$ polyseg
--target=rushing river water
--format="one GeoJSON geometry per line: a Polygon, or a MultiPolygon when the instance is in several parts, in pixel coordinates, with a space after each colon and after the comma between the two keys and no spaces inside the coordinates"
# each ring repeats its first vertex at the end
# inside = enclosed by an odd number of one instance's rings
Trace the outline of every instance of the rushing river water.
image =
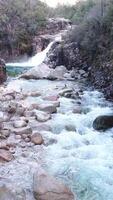
{"type": "MultiPolygon", "coordinates": [[[[62,97],[60,99],[60,106],[56,114],[55,113],[49,123],[52,129],[52,132],[46,132],[46,136],[48,139],[52,139],[57,142],[55,142],[49,145],[43,146],[43,155],[42,164],[45,169],[55,176],[61,178],[72,190],[75,194],[77,200],[113,200],[113,128],[105,132],[99,132],[94,130],[92,126],[93,121],[97,116],[105,114],[109,114],[113,112],[113,105],[105,100],[102,94],[97,91],[93,91],[83,86],[83,84],[77,82],[61,81],[35,80],[21,80],[16,79],[9,82],[7,88],[11,89],[18,91],[39,91],[43,94],[55,94],[67,85],[67,87],[77,90],[82,88],[83,90],[79,98],[73,99],[62,97]],[[73,113],[73,110],[77,108],[79,106],[82,111],[81,113],[73,113]]],[[[31,177],[29,173],[29,170],[33,171],[36,166],[35,162],[38,154],[39,154],[37,147],[31,147],[30,152],[28,152],[28,158],[18,158],[19,152],[17,148],[17,161],[13,161],[13,163],[7,165],[0,169],[0,173],[7,175],[14,181],[18,181],[22,184],[28,189],[30,188],[31,177]],[[17,176],[17,170],[19,173],[17,176]]],[[[26,103],[34,102],[38,102],[43,101],[39,98],[34,97],[27,99],[26,103]]],[[[45,58],[42,55],[41,61],[45,58]]],[[[33,199],[31,197],[27,199],[33,199]]],[[[25,62],[23,65],[25,66],[25,62]]]]}
{"type": "MultiPolygon", "coordinates": [[[[81,98],[75,100],[62,97],[60,99],[60,108],[58,108],[57,114],[54,114],[50,124],[52,128],[52,133],[50,132],[46,133],[48,138],[57,140],[57,142],[53,144],[44,147],[43,151],[45,156],[43,163],[43,167],[55,176],[60,178],[69,185],[77,196],[77,200],[113,200],[113,128],[105,132],[99,132],[94,130],[92,126],[93,121],[96,117],[100,115],[112,113],[113,109],[112,104],[108,102],[104,99],[103,95],[97,91],[92,91],[85,88],[83,94],[81,94],[81,98]],[[72,112],[74,108],[78,105],[78,101],[82,110],[82,114],[77,114],[72,112]],[[65,129],[67,126],[70,130],[65,129]]],[[[40,80],[36,81],[16,80],[8,84],[11,89],[15,84],[15,90],[19,91],[21,87],[25,91],[35,91],[39,90],[43,93],[54,93],[65,86],[65,82],[61,81],[54,81],[40,80]]],[[[80,83],[66,82],[68,87],[76,88],[76,89],[80,87],[80,83]]],[[[32,97],[32,101],[38,101],[40,100],[32,97]]]]}

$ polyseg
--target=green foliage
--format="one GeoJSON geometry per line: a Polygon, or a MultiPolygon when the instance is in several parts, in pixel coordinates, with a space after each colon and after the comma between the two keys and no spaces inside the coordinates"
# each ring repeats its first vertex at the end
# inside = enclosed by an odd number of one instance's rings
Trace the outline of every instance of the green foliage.
{"type": "Polygon", "coordinates": [[[89,10],[95,5],[95,0],[90,0],[84,1],[84,0],[77,3],[76,4],[71,6],[69,5],[61,5],[59,4],[55,10],[54,12],[56,16],[67,18],[71,20],[74,24],[78,24],[82,22],[87,14],[88,14],[89,10]]]}
{"type": "Polygon", "coordinates": [[[8,48],[11,54],[11,49],[13,48],[17,48],[19,47],[24,49],[25,46],[25,52],[27,46],[30,47],[33,37],[36,33],[39,30],[46,25],[46,18],[48,14],[49,9],[48,9],[47,5],[38,0],[4,0],[6,1],[0,0],[0,37],[1,49],[4,48],[8,48]]]}

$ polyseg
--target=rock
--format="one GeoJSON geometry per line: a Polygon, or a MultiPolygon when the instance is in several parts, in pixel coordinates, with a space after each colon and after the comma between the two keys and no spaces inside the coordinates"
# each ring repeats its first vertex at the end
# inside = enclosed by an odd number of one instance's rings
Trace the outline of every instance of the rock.
{"type": "Polygon", "coordinates": [[[51,104],[53,103],[48,104],[50,103],[46,104],[40,104],[38,108],[39,110],[52,114],[52,113],[56,113],[57,111],[56,105],[51,104]]]}
{"type": "Polygon", "coordinates": [[[7,121],[9,118],[9,116],[4,112],[0,112],[0,123],[3,122],[7,121]]]}
{"type": "Polygon", "coordinates": [[[43,97],[43,100],[52,101],[57,101],[59,97],[58,95],[51,95],[43,97]]]}
{"type": "Polygon", "coordinates": [[[18,187],[19,186],[15,184],[8,179],[6,178],[0,178],[0,200],[26,200],[26,196],[25,191],[20,188],[20,186],[18,187]]]}
{"type": "Polygon", "coordinates": [[[71,189],[69,189],[62,183],[58,180],[52,176],[48,175],[45,171],[39,169],[39,171],[37,171],[34,175],[33,186],[33,190],[34,196],[36,200],[74,200],[74,196],[70,190],[71,189]]]}
{"type": "Polygon", "coordinates": [[[81,69],[80,71],[79,69],[79,74],[81,75],[85,74],[85,71],[81,69]]]}
{"type": "Polygon", "coordinates": [[[8,141],[4,140],[0,142],[0,149],[10,150],[9,149],[8,145],[7,147],[7,142],[8,141]]]}
{"type": "Polygon", "coordinates": [[[24,113],[24,116],[27,117],[31,117],[35,116],[35,112],[33,111],[27,111],[27,109],[24,113]]]}
{"type": "Polygon", "coordinates": [[[41,96],[41,93],[37,91],[32,91],[34,92],[28,93],[28,96],[37,97],[41,96]]]}
{"type": "Polygon", "coordinates": [[[0,58],[0,84],[1,84],[5,81],[6,81],[7,78],[6,71],[5,61],[4,60],[0,58]]]}
{"type": "Polygon", "coordinates": [[[68,93],[72,93],[74,91],[72,89],[68,88],[61,90],[59,93],[60,96],[64,96],[68,93]]]}
{"type": "Polygon", "coordinates": [[[12,160],[13,159],[13,155],[8,151],[3,149],[0,149],[0,162],[4,162],[4,161],[8,162],[12,160]]]}
{"type": "Polygon", "coordinates": [[[0,129],[0,139],[7,139],[5,138],[9,137],[10,133],[10,130],[6,129],[2,129],[1,131],[0,129]]]}
{"type": "Polygon", "coordinates": [[[48,77],[48,79],[53,80],[57,79],[61,80],[64,79],[64,75],[67,71],[66,67],[64,66],[58,66],[54,69],[51,69],[50,73],[48,77]]]}
{"type": "Polygon", "coordinates": [[[112,116],[106,115],[104,116],[100,116],[95,119],[93,123],[93,128],[96,130],[103,130],[103,131],[108,129],[113,128],[113,116],[111,115],[112,116]]]}
{"type": "Polygon", "coordinates": [[[38,132],[43,131],[51,131],[51,127],[49,125],[42,123],[44,124],[41,124],[37,125],[37,131],[40,131],[38,132]]]}
{"type": "Polygon", "coordinates": [[[27,126],[27,122],[23,120],[16,120],[18,121],[14,121],[13,124],[14,128],[19,128],[26,127],[27,126]]]}
{"type": "Polygon", "coordinates": [[[30,79],[43,79],[48,77],[50,73],[51,69],[45,64],[43,63],[39,65],[38,66],[31,69],[25,73],[20,76],[21,78],[30,79]]]}
{"type": "Polygon", "coordinates": [[[21,106],[18,106],[16,110],[16,114],[20,116],[24,116],[25,108],[20,105],[21,106]]]}
{"type": "Polygon", "coordinates": [[[73,109],[73,113],[76,114],[81,114],[82,112],[82,108],[81,107],[77,107],[73,109]]]}
{"type": "Polygon", "coordinates": [[[18,135],[24,135],[22,134],[31,135],[32,133],[32,129],[28,126],[25,127],[12,129],[14,130],[11,131],[18,135]]]}
{"type": "Polygon", "coordinates": [[[35,144],[35,145],[39,145],[43,144],[44,141],[41,134],[39,133],[34,133],[31,137],[31,142],[35,144]]]}
{"type": "Polygon", "coordinates": [[[36,117],[37,121],[41,122],[45,122],[49,120],[50,118],[51,120],[51,115],[45,112],[41,111],[36,111],[36,117]]]}
{"type": "Polygon", "coordinates": [[[66,125],[65,128],[67,131],[71,131],[75,132],[76,130],[75,126],[70,124],[71,125],[66,125]]]}

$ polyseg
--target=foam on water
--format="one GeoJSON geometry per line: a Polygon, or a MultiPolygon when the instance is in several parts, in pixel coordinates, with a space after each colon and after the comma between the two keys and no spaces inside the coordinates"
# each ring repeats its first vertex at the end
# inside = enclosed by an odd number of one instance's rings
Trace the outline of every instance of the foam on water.
{"type": "MultiPolygon", "coordinates": [[[[50,146],[46,147],[47,155],[47,162],[48,170],[56,176],[65,180],[67,183],[77,195],[77,200],[113,200],[113,138],[113,128],[105,132],[101,132],[95,131],[92,127],[93,120],[99,115],[108,114],[112,113],[112,109],[110,105],[106,102],[101,94],[96,91],[94,92],[84,92],[82,99],[81,106],[90,108],[88,114],[74,114],[71,112],[72,108],[72,100],[63,98],[62,99],[63,111],[61,105],[61,113],[58,113],[54,118],[52,123],[53,132],[53,136],[57,141],[57,143],[50,146]],[[66,131],[66,125],[75,127],[76,131],[66,131]],[[67,112],[66,109],[67,104],[68,105],[67,112]],[[106,103],[108,105],[105,108],[106,103]]],[[[75,105],[73,101],[73,109],[75,105]]]]}

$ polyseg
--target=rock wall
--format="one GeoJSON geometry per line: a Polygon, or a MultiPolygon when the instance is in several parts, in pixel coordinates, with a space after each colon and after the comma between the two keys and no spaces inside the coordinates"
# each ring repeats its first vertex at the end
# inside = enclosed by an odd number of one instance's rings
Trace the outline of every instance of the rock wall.
{"type": "Polygon", "coordinates": [[[1,84],[5,81],[6,81],[7,78],[6,71],[5,63],[3,59],[0,59],[0,84],[1,84]]]}

